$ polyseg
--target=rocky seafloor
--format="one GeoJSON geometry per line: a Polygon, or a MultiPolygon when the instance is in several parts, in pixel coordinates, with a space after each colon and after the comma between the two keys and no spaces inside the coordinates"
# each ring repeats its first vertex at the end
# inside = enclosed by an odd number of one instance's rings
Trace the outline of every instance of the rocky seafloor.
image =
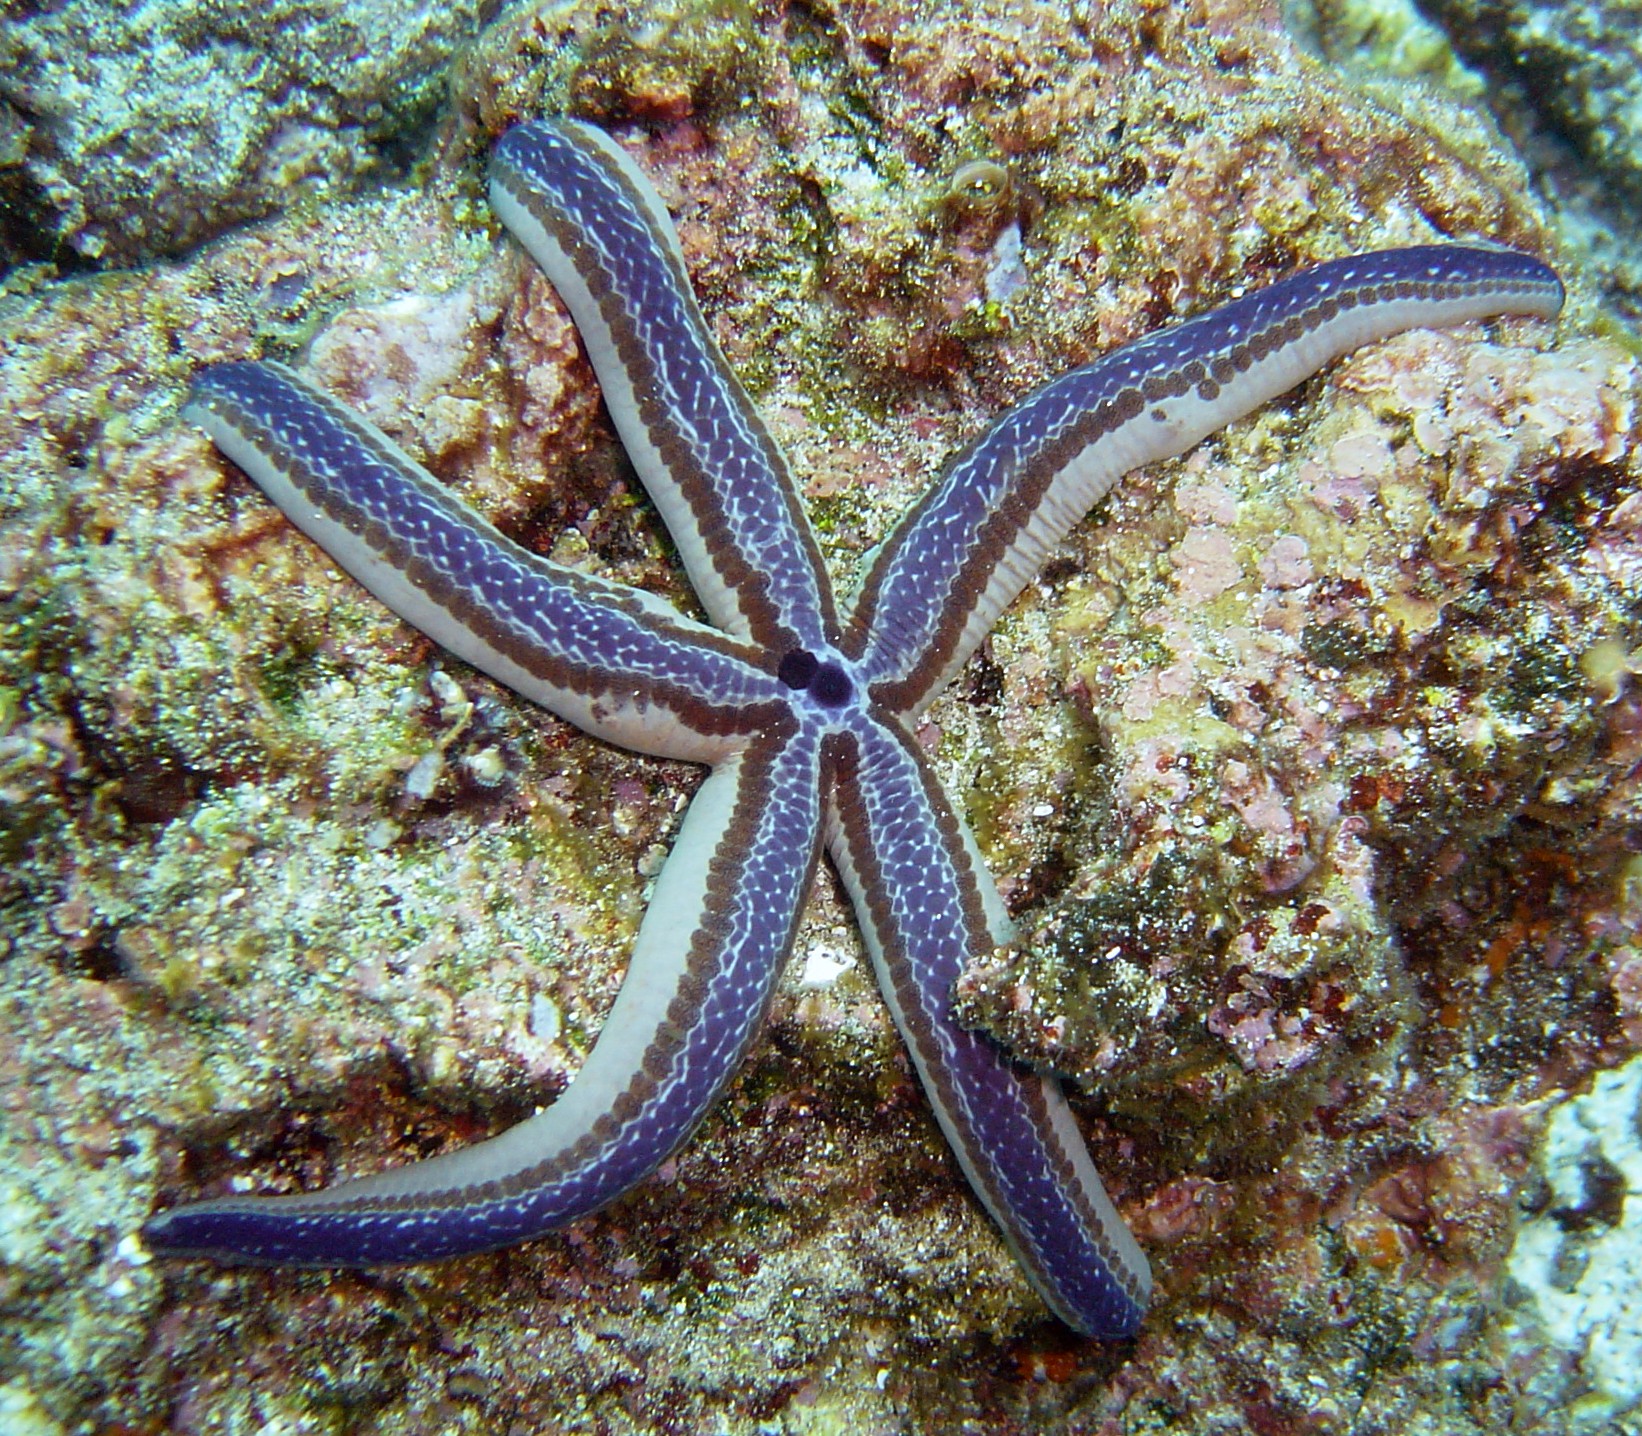
{"type": "Polygon", "coordinates": [[[1582,138],[1567,116],[1614,111],[1600,5],[1557,27],[1555,105],[1491,67],[1490,6],[1470,7],[1463,46],[1401,3],[1295,4],[444,6],[153,4],[129,13],[63,0],[0,21],[0,810],[0,1432],[57,1433],[1248,1433],[1259,1436],[1641,1430],[1642,1105],[1642,527],[1633,150],[1582,138]],[[1563,318],[1410,333],[1361,351],[1180,459],[1135,473],[1063,545],[918,730],[967,811],[1025,940],[963,981],[960,1010],[1022,1058],[1068,1075],[1096,1161],[1158,1275],[1153,1311],[1133,1343],[1082,1342],[1047,1317],[964,1184],[917,1091],[830,874],[821,876],[768,1031],[708,1124],[651,1183],[555,1237],[485,1257],[373,1274],[224,1269],[152,1258],[137,1233],[155,1208],[207,1191],[301,1189],[469,1142],[552,1100],[594,1039],[696,771],[604,747],[440,653],[341,575],[177,411],[200,364],[258,355],[300,362],[518,539],[561,560],[692,603],[552,290],[498,228],[483,198],[487,148],[517,118],[565,111],[609,127],[669,202],[704,309],[792,461],[841,582],[958,445],[1037,384],[1113,346],[1315,260],[1393,244],[1488,236],[1556,262],[1571,290],[1563,318]]]}

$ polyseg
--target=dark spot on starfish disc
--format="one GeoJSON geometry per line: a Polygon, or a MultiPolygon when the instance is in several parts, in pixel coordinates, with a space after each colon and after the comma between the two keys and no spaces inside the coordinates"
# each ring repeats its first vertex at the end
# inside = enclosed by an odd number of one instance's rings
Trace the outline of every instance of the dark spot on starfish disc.
{"type": "Polygon", "coordinates": [[[847,701],[853,690],[849,677],[837,664],[822,662],[806,649],[793,649],[782,657],[776,674],[784,685],[796,691],[809,691],[816,701],[826,707],[836,707],[847,701]]]}

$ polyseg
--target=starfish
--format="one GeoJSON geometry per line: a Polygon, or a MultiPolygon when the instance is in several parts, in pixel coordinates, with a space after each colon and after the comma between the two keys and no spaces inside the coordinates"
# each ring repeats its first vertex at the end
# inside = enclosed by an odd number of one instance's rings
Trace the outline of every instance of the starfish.
{"type": "Polygon", "coordinates": [[[1352,349],[1409,327],[1458,323],[1504,313],[1555,316],[1563,287],[1540,260],[1495,246],[1450,244],[1383,251],[1323,264],[1131,344],[1036,391],[961,454],[886,538],[851,603],[839,605],[784,459],[726,364],[691,294],[685,262],[664,207],[632,160],[608,135],[579,123],[542,121],[511,129],[492,155],[490,200],[568,304],[632,462],[660,511],[712,625],[692,620],[655,596],[548,562],[510,541],[362,419],[279,364],[236,361],[203,370],[185,410],[297,525],[384,603],[454,654],[590,733],[636,751],[710,765],[656,884],[617,1000],[583,1068],[551,1107],[489,1141],[305,1195],[227,1197],[172,1207],[144,1229],[154,1251],[271,1264],[357,1266],[425,1261],[521,1242],[590,1213],[634,1187],[690,1136],[738,1066],[765,1017],[823,847],[848,890],[882,991],[938,1119],[968,1179],[1049,1308],[1080,1333],[1119,1338],[1136,1332],[1151,1294],[1149,1264],[1104,1190],[1061,1089],[952,1017],[952,986],[968,961],[1014,939],[1009,918],[964,821],[913,736],[914,723],[1069,529],[1130,468],[1180,452],[1352,349]]]}

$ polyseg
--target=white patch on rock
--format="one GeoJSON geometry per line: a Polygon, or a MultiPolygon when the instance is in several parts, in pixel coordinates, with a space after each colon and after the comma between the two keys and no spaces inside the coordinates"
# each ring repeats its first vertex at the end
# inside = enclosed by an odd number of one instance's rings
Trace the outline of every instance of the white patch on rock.
{"type": "Polygon", "coordinates": [[[831,987],[841,975],[856,965],[856,959],[846,951],[825,947],[814,947],[806,954],[799,985],[806,990],[824,989],[831,987]]]}
{"type": "Polygon", "coordinates": [[[1598,1076],[1588,1094],[1567,1100],[1553,1111],[1540,1161],[1552,1194],[1539,1213],[1523,1222],[1509,1260],[1509,1274],[1526,1297],[1517,1314],[1531,1324],[1536,1315],[1541,1337],[1576,1359],[1585,1389],[1568,1408],[1569,1432],[1594,1431],[1642,1405],[1642,1133],[1642,1057],[1598,1076]]]}

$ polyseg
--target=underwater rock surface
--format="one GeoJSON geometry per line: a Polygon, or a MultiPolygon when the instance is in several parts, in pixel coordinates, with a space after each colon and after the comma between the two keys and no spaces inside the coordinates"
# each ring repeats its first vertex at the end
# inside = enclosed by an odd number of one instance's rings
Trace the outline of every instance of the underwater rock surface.
{"type": "MultiPolygon", "coordinates": [[[[326,86],[235,91],[253,129],[327,136],[300,204],[239,169],[203,185],[162,107],[125,111],[122,191],[85,160],[31,223],[48,241],[112,265],[222,234],[163,265],[72,276],[23,263],[0,295],[0,1424],[43,1432],[950,1432],[1551,1433],[1587,1385],[1642,1353],[1597,1351],[1553,1308],[1585,1244],[1630,1230],[1622,1194],[1534,1266],[1535,1232],[1591,1204],[1559,1175],[1557,1133],[1642,1050],[1642,688],[1638,335],[1600,302],[1582,248],[1481,113],[1454,57],[1367,92],[1293,43],[1274,4],[1119,2],[1074,19],[1061,6],[507,7],[453,60],[454,30],[385,43],[345,65],[348,123],[326,86]],[[1363,351],[1179,460],[1136,474],[1068,540],[918,731],[967,808],[1025,941],[964,981],[963,1010],[1018,1054],[1074,1076],[1096,1159],[1159,1274],[1155,1309],[1133,1345],[1085,1344],[1049,1321],[963,1185],[909,1075],[831,879],[820,881],[768,1033],[702,1133],[631,1198],[551,1239],[482,1258],[374,1275],[235,1270],[151,1261],[133,1234],[156,1205],[209,1190],[306,1188],[474,1140],[553,1098],[595,1036],[694,771],[604,748],[443,656],[342,577],[175,413],[195,367],[249,355],[296,358],[516,537],[559,559],[690,602],[551,289],[498,233],[481,195],[485,151],[513,119],[568,107],[613,129],[669,201],[704,309],[802,478],[833,571],[845,576],[963,440],[1040,382],[1112,346],[1312,260],[1441,235],[1495,237],[1558,262],[1572,288],[1564,319],[1413,333],[1363,351]],[[391,89],[428,125],[419,169],[366,163],[373,110],[391,89]]],[[[67,5],[12,24],[5,44],[68,22],[67,5]]],[[[169,24],[221,25],[205,4],[163,11],[169,24]]],[[[323,23],[282,53],[330,54],[323,23]]]]}
{"type": "Polygon", "coordinates": [[[415,157],[445,95],[444,69],[456,45],[478,30],[478,1],[405,3],[401,0],[276,0],[251,6],[178,0],[112,6],[103,0],[56,0],[15,8],[0,30],[0,260],[54,260],[119,266],[173,253],[217,235],[226,225],[345,194],[366,176],[405,169],[415,157]]]}
{"type": "Polygon", "coordinates": [[[1642,212],[1642,32],[1634,4],[1612,0],[1430,0],[1426,8],[1443,26],[1461,55],[1535,117],[1544,131],[1574,148],[1592,178],[1623,193],[1633,213],[1642,212]]]}

